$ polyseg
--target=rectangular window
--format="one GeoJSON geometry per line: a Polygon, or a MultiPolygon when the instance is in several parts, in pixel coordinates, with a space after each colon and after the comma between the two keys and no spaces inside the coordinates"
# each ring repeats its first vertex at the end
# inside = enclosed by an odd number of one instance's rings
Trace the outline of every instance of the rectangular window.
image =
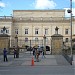
{"type": "Polygon", "coordinates": [[[36,36],[35,41],[38,41],[38,38],[36,36]]]}
{"type": "Polygon", "coordinates": [[[35,34],[38,34],[38,29],[35,29],[35,34]]]}
{"type": "Polygon", "coordinates": [[[45,29],[45,33],[47,36],[48,32],[48,29],[45,29]]]}
{"type": "Polygon", "coordinates": [[[18,29],[15,29],[15,34],[18,34],[18,29]]]}
{"type": "Polygon", "coordinates": [[[25,29],[25,34],[28,34],[28,29],[25,29]]]}
{"type": "Polygon", "coordinates": [[[68,42],[70,40],[67,38],[66,37],[65,42],[68,42]]]}
{"type": "Polygon", "coordinates": [[[9,31],[10,30],[6,29],[6,33],[9,33],[9,31]]]}
{"type": "Polygon", "coordinates": [[[6,29],[4,32],[3,29],[0,29],[0,33],[3,34],[4,33],[8,34],[9,33],[9,29],[6,29]]]}
{"type": "Polygon", "coordinates": [[[68,29],[65,29],[65,34],[68,34],[68,29]]]}
{"type": "Polygon", "coordinates": [[[0,33],[3,33],[3,29],[2,30],[1,28],[0,33]]]}

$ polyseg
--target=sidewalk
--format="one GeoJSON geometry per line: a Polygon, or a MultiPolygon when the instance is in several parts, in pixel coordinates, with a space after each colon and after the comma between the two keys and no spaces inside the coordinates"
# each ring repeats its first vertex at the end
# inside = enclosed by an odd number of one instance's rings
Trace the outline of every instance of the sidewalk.
{"type": "MultiPolygon", "coordinates": [[[[8,55],[8,62],[4,62],[3,60],[3,56],[1,54],[0,59],[0,66],[31,66],[31,61],[33,56],[34,60],[35,61],[35,59],[32,54],[31,52],[31,54],[27,52],[28,53],[21,53],[19,56],[19,58],[15,58],[15,60],[13,55],[8,55]]],[[[45,66],[54,65],[58,66],[59,65],[70,65],[62,55],[45,55],[46,58],[42,58],[42,55],[40,55],[39,58],[40,61],[39,62],[34,62],[34,66],[45,66]]]]}

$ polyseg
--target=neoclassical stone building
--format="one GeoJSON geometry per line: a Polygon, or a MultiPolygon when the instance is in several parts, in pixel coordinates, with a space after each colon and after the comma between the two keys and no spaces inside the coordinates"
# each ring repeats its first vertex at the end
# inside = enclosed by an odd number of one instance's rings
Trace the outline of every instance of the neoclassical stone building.
{"type": "MultiPolygon", "coordinates": [[[[3,28],[5,25],[6,29],[6,34],[10,35],[10,47],[13,47],[15,44],[15,37],[17,34],[18,38],[18,45],[21,46],[26,45],[30,45],[30,43],[33,47],[35,44],[42,45],[43,45],[43,38],[45,34],[46,38],[46,46],[47,44],[50,48],[51,44],[51,37],[54,33],[55,35],[55,27],[57,26],[59,29],[58,33],[62,35],[63,35],[63,41],[66,42],[70,41],[70,18],[65,18],[65,10],[13,10],[13,12],[12,16],[0,16],[0,34],[3,34],[3,28]],[[36,42],[39,41],[38,43],[36,42]],[[28,40],[32,40],[30,41],[28,40]],[[33,43],[32,41],[33,40],[33,43]]],[[[74,39],[75,31],[75,19],[73,16],[72,23],[72,33],[74,39]]]]}

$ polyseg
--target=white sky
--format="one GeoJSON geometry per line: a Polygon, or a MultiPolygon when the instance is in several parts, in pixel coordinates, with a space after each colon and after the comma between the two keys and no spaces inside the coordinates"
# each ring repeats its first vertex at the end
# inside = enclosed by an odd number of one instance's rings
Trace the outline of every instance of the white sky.
{"type": "Polygon", "coordinates": [[[53,8],[53,10],[56,6],[56,3],[52,0],[35,0],[35,4],[34,2],[35,6],[36,9],[41,9],[39,8],[44,9],[49,9],[53,8]]]}

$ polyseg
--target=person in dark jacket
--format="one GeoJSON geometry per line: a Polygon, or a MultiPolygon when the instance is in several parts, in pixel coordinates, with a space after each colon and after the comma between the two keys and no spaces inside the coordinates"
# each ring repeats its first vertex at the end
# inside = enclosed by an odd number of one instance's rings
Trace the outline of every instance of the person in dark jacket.
{"type": "Polygon", "coordinates": [[[5,47],[3,51],[4,58],[4,62],[7,61],[8,61],[7,56],[7,51],[5,47]]]}
{"type": "Polygon", "coordinates": [[[16,49],[14,47],[14,58],[16,58],[16,49]]]}

